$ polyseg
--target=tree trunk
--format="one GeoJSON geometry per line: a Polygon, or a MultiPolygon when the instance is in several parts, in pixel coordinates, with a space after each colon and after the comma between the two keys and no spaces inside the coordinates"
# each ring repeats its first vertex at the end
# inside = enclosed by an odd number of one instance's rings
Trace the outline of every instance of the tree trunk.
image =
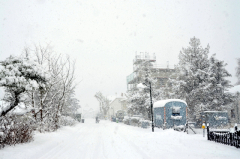
{"type": "Polygon", "coordinates": [[[13,99],[14,97],[14,102],[11,102],[10,107],[8,109],[1,112],[0,117],[3,116],[4,116],[10,111],[14,108],[19,104],[20,100],[19,101],[20,95],[21,93],[25,91],[19,91],[17,92],[16,90],[15,92],[11,93],[15,95],[14,96],[13,99]]]}

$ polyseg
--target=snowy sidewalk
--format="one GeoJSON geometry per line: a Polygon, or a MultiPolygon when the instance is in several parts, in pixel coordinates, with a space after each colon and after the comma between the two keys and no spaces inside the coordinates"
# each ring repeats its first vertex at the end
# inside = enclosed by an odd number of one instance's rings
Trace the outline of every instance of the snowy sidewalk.
{"type": "Polygon", "coordinates": [[[101,120],[99,124],[96,124],[94,119],[85,119],[85,123],[80,123],[73,127],[66,127],[62,128],[56,132],[42,134],[38,133],[33,137],[35,138],[33,142],[12,147],[7,147],[1,150],[0,151],[0,159],[24,158],[31,159],[35,158],[46,159],[76,158],[89,159],[121,158],[138,159],[142,158],[146,159],[157,158],[168,159],[166,158],[191,159],[201,159],[206,158],[217,159],[226,158],[237,159],[240,155],[240,149],[233,147],[224,145],[210,141],[208,141],[200,135],[188,135],[184,133],[171,130],[164,130],[156,128],[153,134],[150,129],[143,129],[122,124],[123,123],[113,123],[109,121],[105,121],[101,120]]]}

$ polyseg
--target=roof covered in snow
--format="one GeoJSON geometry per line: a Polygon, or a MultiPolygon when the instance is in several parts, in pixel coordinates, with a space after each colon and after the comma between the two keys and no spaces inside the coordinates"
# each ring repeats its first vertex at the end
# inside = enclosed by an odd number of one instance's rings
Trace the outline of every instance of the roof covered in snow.
{"type": "Polygon", "coordinates": [[[116,97],[110,102],[110,106],[115,100],[119,99],[119,101],[123,101],[122,100],[126,98],[124,97],[123,97],[119,96],[121,97],[116,97]]]}
{"type": "Polygon", "coordinates": [[[179,99],[168,99],[166,100],[161,100],[154,103],[153,106],[154,108],[159,107],[164,107],[167,103],[172,102],[177,102],[175,101],[180,102],[181,102],[187,105],[188,104],[184,101],[179,99]]]}
{"type": "Polygon", "coordinates": [[[116,101],[114,100],[118,99],[121,101],[125,101],[123,100],[127,99],[125,95],[126,94],[121,93],[123,94],[119,96],[108,96],[106,97],[110,100],[110,104],[114,102],[112,101],[116,101]]]}
{"type": "Polygon", "coordinates": [[[106,97],[111,101],[112,101],[117,97],[113,95],[108,96],[106,97]]]}
{"type": "Polygon", "coordinates": [[[203,112],[210,113],[226,113],[228,111],[205,111],[203,112]]]}
{"type": "Polygon", "coordinates": [[[229,93],[235,93],[239,92],[240,94],[240,85],[237,85],[233,87],[228,90],[229,93]]]}

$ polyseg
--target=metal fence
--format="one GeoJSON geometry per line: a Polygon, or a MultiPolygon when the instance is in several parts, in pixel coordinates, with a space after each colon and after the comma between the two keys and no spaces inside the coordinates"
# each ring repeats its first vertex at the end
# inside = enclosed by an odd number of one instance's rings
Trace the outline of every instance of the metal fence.
{"type": "Polygon", "coordinates": [[[213,141],[227,145],[234,146],[237,148],[240,148],[240,130],[237,130],[237,126],[235,126],[235,132],[225,131],[219,131],[215,130],[213,131],[209,130],[209,126],[207,126],[207,138],[208,140],[213,141]]]}

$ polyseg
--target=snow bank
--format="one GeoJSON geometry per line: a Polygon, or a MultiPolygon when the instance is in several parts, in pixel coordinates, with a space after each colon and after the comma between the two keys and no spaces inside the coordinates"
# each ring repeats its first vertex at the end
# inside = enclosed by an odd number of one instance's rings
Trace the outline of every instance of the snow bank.
{"type": "Polygon", "coordinates": [[[172,107],[172,112],[175,113],[180,113],[180,111],[181,107],[177,107],[176,106],[172,107]]]}
{"type": "Polygon", "coordinates": [[[33,142],[25,144],[20,144],[13,147],[6,147],[0,151],[0,159],[17,158],[21,158],[30,159],[34,158],[45,159],[51,158],[64,159],[68,158],[75,159],[107,159],[105,158],[113,159],[138,159],[142,158],[151,159],[155,158],[172,159],[201,159],[205,158],[216,159],[238,159],[240,155],[240,150],[234,147],[209,141],[208,142],[206,134],[204,138],[202,134],[188,134],[172,130],[164,130],[156,128],[153,134],[151,128],[144,129],[123,124],[103,120],[98,124],[96,124],[94,119],[87,119],[84,124],[79,123],[72,127],[64,127],[55,132],[49,133],[36,133],[33,142]]]}
{"type": "Polygon", "coordinates": [[[182,116],[171,116],[171,119],[176,120],[181,120],[182,118],[182,116]]]}
{"type": "Polygon", "coordinates": [[[226,111],[205,111],[203,112],[210,113],[219,113],[228,112],[226,111]]]}
{"type": "Polygon", "coordinates": [[[154,103],[153,106],[155,108],[160,107],[164,107],[167,103],[172,102],[177,102],[175,101],[180,102],[181,102],[187,105],[187,104],[184,100],[176,99],[168,99],[166,100],[161,100],[154,103]]]}

